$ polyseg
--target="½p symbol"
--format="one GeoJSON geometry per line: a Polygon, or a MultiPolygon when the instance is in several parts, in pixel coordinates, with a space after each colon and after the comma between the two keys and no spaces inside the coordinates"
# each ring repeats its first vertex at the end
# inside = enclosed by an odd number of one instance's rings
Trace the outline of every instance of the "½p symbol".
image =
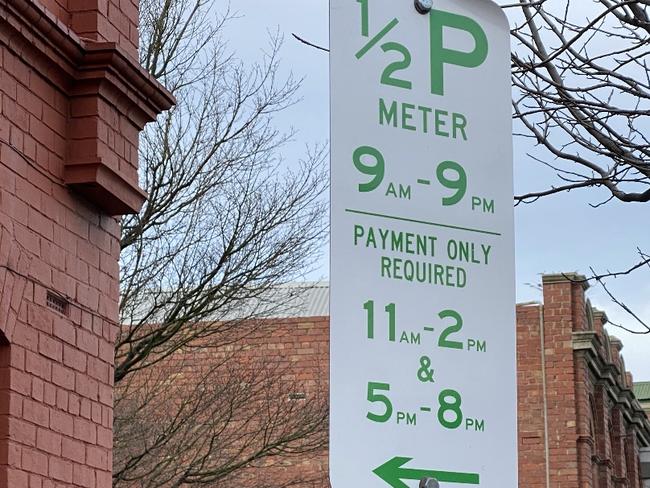
{"type": "Polygon", "coordinates": [[[475,68],[479,66],[486,60],[488,52],[488,42],[486,34],[478,23],[469,17],[433,9],[430,14],[430,26],[431,46],[430,50],[431,60],[431,90],[433,94],[444,95],[444,71],[445,65],[453,65],[468,68],[475,68]],[[473,50],[468,52],[444,48],[444,28],[451,28],[466,32],[473,38],[475,46],[473,50]]]}

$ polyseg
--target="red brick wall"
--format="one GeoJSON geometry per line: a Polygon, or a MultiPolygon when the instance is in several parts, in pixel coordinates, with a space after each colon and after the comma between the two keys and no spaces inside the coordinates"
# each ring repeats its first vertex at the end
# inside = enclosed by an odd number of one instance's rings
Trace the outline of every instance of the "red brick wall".
{"type": "MultiPolygon", "coordinates": [[[[286,371],[282,378],[295,390],[292,394],[304,394],[305,399],[310,399],[319,394],[327,402],[329,379],[329,317],[309,317],[302,318],[262,321],[263,325],[257,333],[246,341],[250,357],[262,361],[267,361],[274,356],[278,361],[277,367],[286,371]]],[[[255,486],[252,480],[269,479],[269,486],[288,486],[297,481],[300,488],[329,488],[327,450],[323,449],[297,458],[290,458],[279,462],[275,458],[241,474],[242,486],[255,486]]],[[[236,488],[237,484],[227,485],[236,488]]],[[[326,434],[327,425],[323,425],[326,434]]]]}
{"type": "Polygon", "coordinates": [[[571,488],[639,488],[639,445],[650,443],[650,424],[631,393],[631,375],[626,374],[620,351],[622,344],[608,336],[603,327],[606,317],[601,313],[592,313],[591,307],[585,299],[583,283],[577,275],[544,276],[544,305],[517,307],[518,352],[519,460],[519,485],[528,488],[556,487],[571,488]]]}
{"type": "MultiPolygon", "coordinates": [[[[72,487],[107,488],[111,486],[112,448],[113,345],[116,334],[118,294],[119,221],[66,186],[66,166],[75,152],[74,139],[79,127],[71,126],[73,91],[87,45],[77,36],[114,41],[130,56],[136,56],[137,36],[137,8],[130,0],[121,2],[123,11],[111,0],[19,0],[0,4],[0,408],[0,487],[72,487]]],[[[137,129],[126,134],[133,151],[137,150],[137,129]]],[[[115,145],[115,160],[131,160],[115,145]]],[[[110,107],[110,95],[100,102],[110,107]]],[[[112,127],[122,136],[122,125],[112,127]]],[[[134,180],[133,171],[122,178],[134,180]]],[[[113,111],[123,112],[123,107],[112,106],[113,111]]],[[[120,188],[116,183],[105,195],[120,188]]],[[[97,131],[90,138],[99,138],[97,131]]]]}
{"type": "MultiPolygon", "coordinates": [[[[117,269],[119,228],[115,219],[103,216],[69,193],[62,182],[66,130],[67,104],[62,92],[17,53],[5,48],[2,53],[2,113],[0,139],[3,237],[13,249],[21,248],[29,260],[26,272],[26,286],[6,355],[11,366],[3,400],[2,437],[8,441],[7,457],[0,461],[5,467],[0,473],[0,486],[35,486],[47,479],[79,486],[110,486],[113,358],[112,345],[115,335],[115,313],[118,298],[117,269]],[[45,304],[48,291],[70,300],[69,315],[54,312],[45,304]],[[101,296],[105,315],[99,314],[101,296]]],[[[19,271],[3,262],[6,273],[16,276],[19,271]]]]}
{"type": "Polygon", "coordinates": [[[218,480],[207,482],[205,486],[232,488],[255,486],[326,488],[328,471],[326,444],[327,431],[328,383],[329,328],[327,316],[289,319],[248,321],[198,340],[158,362],[155,367],[133,373],[118,385],[119,410],[116,423],[116,472],[121,472],[127,462],[141,454],[139,446],[148,445],[152,454],[141,459],[137,468],[128,471],[128,481],[120,480],[120,486],[139,487],[141,475],[155,486],[173,486],[183,472],[190,471],[195,478],[202,476],[196,473],[224,472],[218,480]],[[318,422],[305,454],[305,444],[292,443],[279,449],[286,453],[298,447],[303,454],[290,456],[277,455],[274,449],[231,474],[223,467],[234,461],[228,458],[230,449],[236,450],[236,463],[252,455],[314,422],[318,422]],[[200,443],[193,444],[193,451],[186,447],[196,438],[217,447],[208,453],[200,443]],[[176,465],[155,468],[161,459],[180,459],[176,465]],[[162,432],[167,432],[164,443],[158,441],[162,432]],[[245,391],[234,385],[246,385],[245,391]],[[192,431],[186,436],[185,426],[192,431]]]}
{"type": "Polygon", "coordinates": [[[519,438],[518,447],[520,471],[530,473],[526,480],[528,488],[541,488],[546,486],[546,464],[547,460],[545,443],[546,441],[544,411],[545,386],[542,371],[542,337],[539,325],[543,308],[538,303],[517,307],[517,326],[518,402],[519,415],[518,420],[518,428],[519,438]]]}
{"type": "Polygon", "coordinates": [[[60,18],[65,24],[70,26],[77,34],[83,37],[98,41],[117,42],[132,58],[137,59],[138,39],[138,0],[67,0],[67,9],[65,0],[46,0],[42,3],[60,18]]]}
{"type": "Polygon", "coordinates": [[[575,289],[582,287],[566,281],[559,283],[544,283],[544,321],[546,376],[551,379],[547,386],[546,397],[547,401],[549,457],[551,463],[550,478],[551,486],[560,486],[570,488],[578,488],[576,388],[575,368],[572,344],[572,334],[576,309],[584,311],[584,300],[575,303],[575,289]]]}

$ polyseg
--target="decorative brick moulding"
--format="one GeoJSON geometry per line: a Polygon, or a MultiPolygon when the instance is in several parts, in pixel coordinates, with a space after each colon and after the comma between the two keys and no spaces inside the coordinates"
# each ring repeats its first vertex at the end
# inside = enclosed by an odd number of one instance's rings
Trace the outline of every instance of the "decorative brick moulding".
{"type": "Polygon", "coordinates": [[[22,45],[50,60],[51,72],[46,74],[65,89],[70,101],[67,131],[64,181],[72,189],[82,195],[110,216],[139,212],[147,195],[138,187],[138,135],[146,123],[155,120],[157,114],[170,108],[175,102],[174,97],[152,77],[121,47],[113,42],[104,42],[81,38],[37,2],[0,1],[0,18],[16,32],[8,40],[19,51],[22,45]]]}

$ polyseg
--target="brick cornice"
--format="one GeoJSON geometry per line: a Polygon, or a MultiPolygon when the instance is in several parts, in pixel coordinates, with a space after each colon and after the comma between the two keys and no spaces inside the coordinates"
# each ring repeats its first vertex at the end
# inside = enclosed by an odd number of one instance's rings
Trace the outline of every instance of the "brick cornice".
{"type": "Polygon", "coordinates": [[[607,469],[613,469],[614,465],[613,461],[610,459],[603,459],[598,456],[592,456],[592,462],[599,466],[599,467],[603,467],[607,469]]]}
{"type": "MultiPolygon", "coordinates": [[[[90,100],[96,100],[114,109],[138,131],[148,122],[154,121],[158,113],[168,109],[175,103],[174,97],[117,44],[112,42],[99,42],[79,37],[36,0],[0,0],[0,26],[5,34],[0,41],[38,71],[51,79],[55,79],[69,99],[71,113],[75,113],[75,106],[86,104],[90,100]]],[[[137,186],[137,159],[123,154],[106,158],[106,143],[101,140],[103,134],[97,124],[96,133],[86,138],[83,152],[79,151],[75,134],[68,134],[66,168],[63,178],[66,184],[110,215],[138,213],[147,195],[137,186]],[[123,163],[134,167],[133,171],[122,171],[123,163]],[[117,161],[121,157],[125,159],[124,163],[117,161]]],[[[103,108],[97,103],[95,113],[86,111],[76,120],[94,127],[92,118],[101,118],[103,108]]],[[[137,132],[129,142],[137,148],[137,132]]]]}
{"type": "Polygon", "coordinates": [[[578,443],[586,444],[590,446],[595,446],[595,442],[592,436],[590,435],[580,435],[576,438],[578,443]]]}
{"type": "Polygon", "coordinates": [[[578,284],[585,290],[589,289],[589,284],[585,276],[577,273],[563,273],[559,274],[547,274],[542,276],[542,284],[552,284],[565,283],[578,284]]]}
{"type": "Polygon", "coordinates": [[[123,87],[131,91],[127,95],[136,97],[140,108],[147,111],[149,121],[153,121],[158,113],[168,109],[175,104],[175,97],[114,42],[99,42],[77,36],[74,31],[55,17],[37,0],[0,0],[0,22],[10,26],[18,35],[28,40],[32,48],[51,61],[71,78],[71,88],[73,92],[82,88],[89,80],[106,79],[119,86],[115,81],[119,79],[123,87]]]}
{"type": "Polygon", "coordinates": [[[50,12],[37,0],[26,1],[22,0],[0,0],[0,23],[10,26],[14,31],[14,33],[28,41],[32,49],[51,61],[70,76],[74,73],[75,67],[83,55],[84,49],[83,41],[70,28],[65,25],[50,12]]]}
{"type": "Polygon", "coordinates": [[[136,111],[129,114],[135,124],[142,128],[146,122],[154,121],[158,113],[171,108],[175,102],[174,97],[147,72],[138,64],[125,54],[123,50],[115,43],[83,40],[84,52],[81,61],[76,68],[75,82],[69,94],[73,96],[82,96],[92,94],[99,94],[108,98],[111,94],[100,89],[104,83],[118,92],[113,94],[115,102],[124,103],[124,96],[130,101],[131,109],[136,111]]]}
{"type": "Polygon", "coordinates": [[[576,353],[583,356],[596,379],[596,383],[602,385],[607,394],[620,409],[629,424],[633,425],[639,440],[643,446],[650,446],[650,422],[630,387],[620,384],[619,380],[621,373],[615,365],[607,361],[599,352],[600,337],[596,331],[582,331],[573,333],[573,348],[576,353]]]}

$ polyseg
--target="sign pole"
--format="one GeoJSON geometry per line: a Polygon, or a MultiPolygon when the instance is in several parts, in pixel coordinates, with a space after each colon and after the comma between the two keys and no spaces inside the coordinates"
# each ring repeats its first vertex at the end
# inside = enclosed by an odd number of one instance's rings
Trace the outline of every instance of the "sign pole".
{"type": "Polygon", "coordinates": [[[419,487],[420,488],[439,488],[440,485],[439,485],[438,481],[432,478],[424,478],[420,480],[419,487]]]}

